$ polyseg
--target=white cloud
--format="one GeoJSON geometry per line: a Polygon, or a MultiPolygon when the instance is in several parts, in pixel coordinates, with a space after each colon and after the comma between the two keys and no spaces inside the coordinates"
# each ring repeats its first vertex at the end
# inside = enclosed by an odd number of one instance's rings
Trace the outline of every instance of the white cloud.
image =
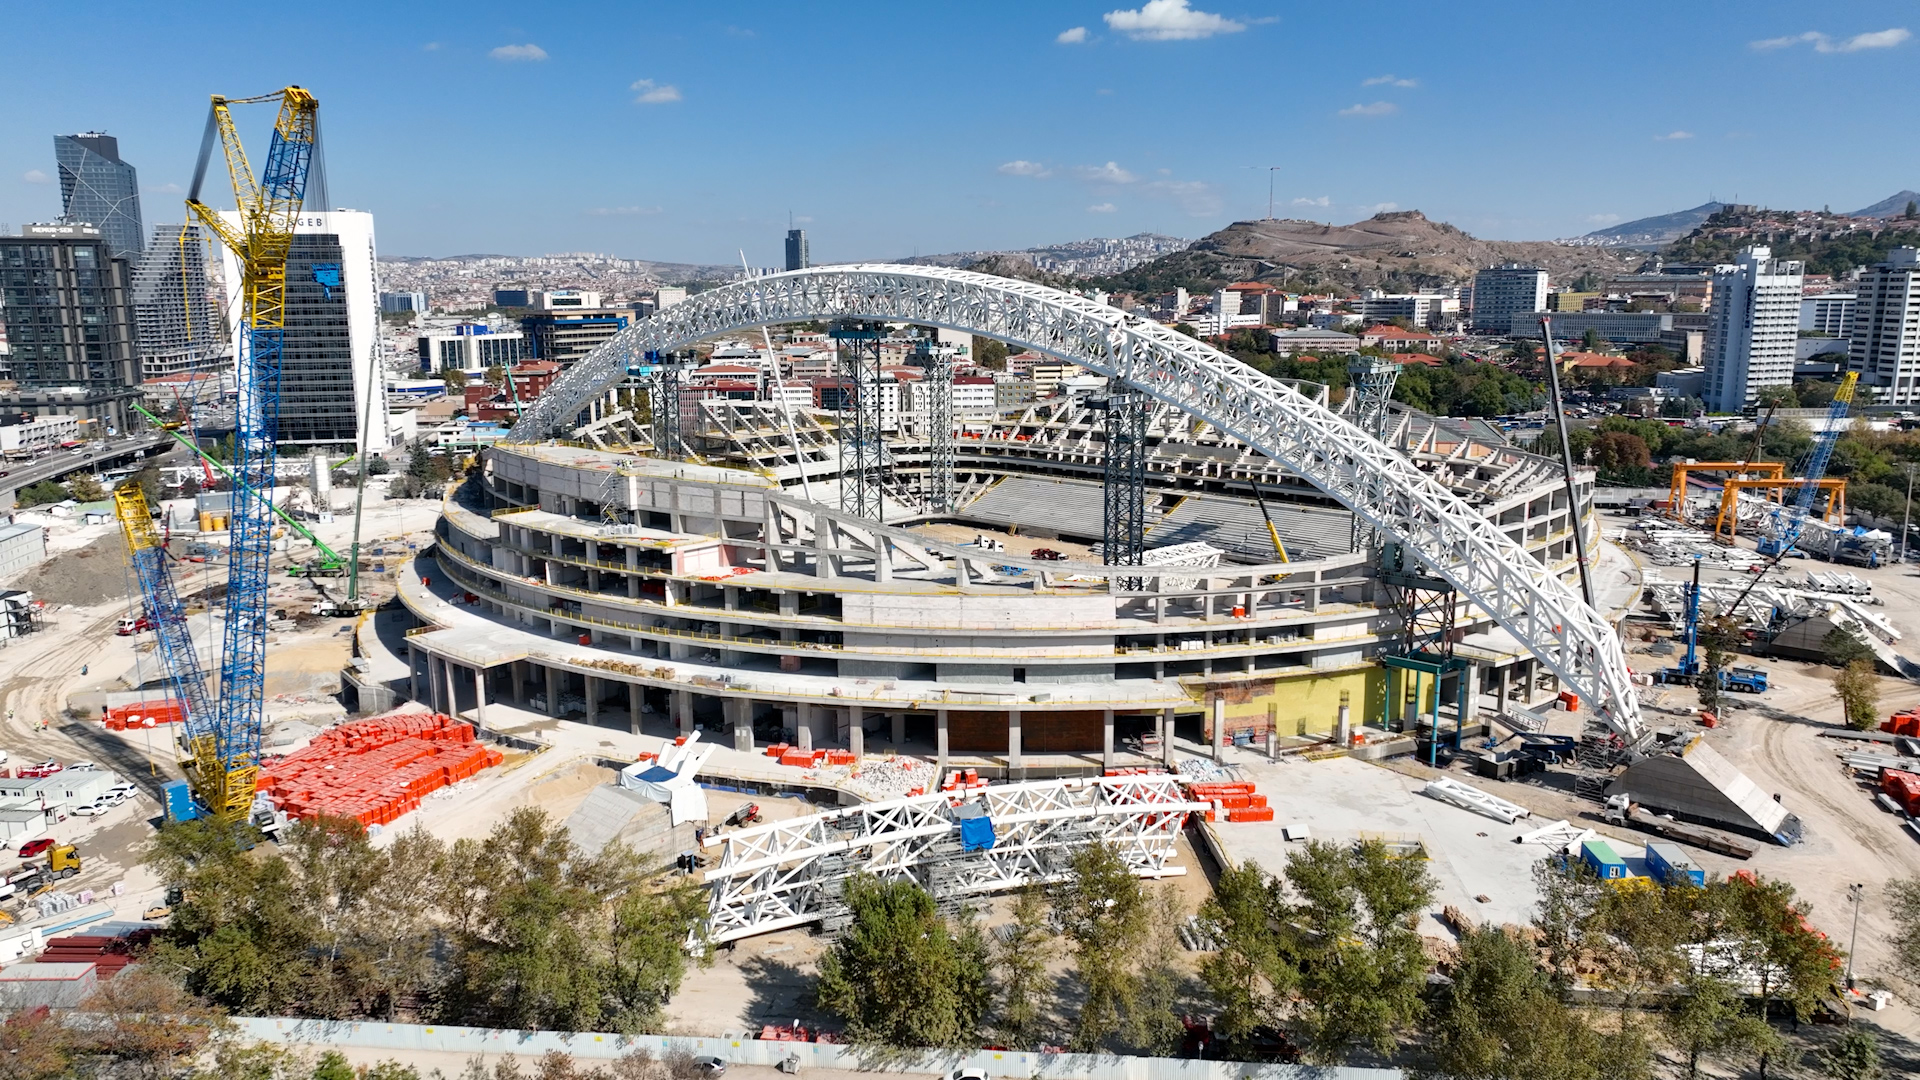
{"type": "Polygon", "coordinates": [[[757,37],[757,32],[750,28],[728,25],[723,31],[729,36],[741,38],[753,38],[757,37]]]}
{"type": "Polygon", "coordinates": [[[156,193],[165,194],[179,194],[184,192],[183,188],[177,184],[169,182],[150,189],[156,193]]]}
{"type": "Polygon", "coordinates": [[[1189,215],[1198,217],[1217,215],[1222,209],[1222,199],[1211,185],[1198,181],[1154,181],[1143,186],[1141,190],[1149,195],[1174,201],[1189,215]]]}
{"type": "Polygon", "coordinates": [[[1338,111],[1340,116],[1374,117],[1389,115],[1398,111],[1398,106],[1393,103],[1384,101],[1378,101],[1368,104],[1356,104],[1338,111]]]}
{"type": "Polygon", "coordinates": [[[1389,201],[1366,206],[1358,207],[1362,212],[1374,214],[1397,211],[1398,207],[1397,203],[1389,201]]]}
{"type": "Polygon", "coordinates": [[[799,215],[792,218],[793,224],[811,224],[815,219],[808,215],[799,215]]]}
{"type": "Polygon", "coordinates": [[[683,99],[678,87],[670,84],[658,84],[652,79],[640,79],[631,84],[629,90],[638,92],[634,100],[638,104],[657,104],[677,102],[683,99]]]}
{"type": "Polygon", "coordinates": [[[440,42],[435,41],[426,43],[422,47],[422,51],[437,51],[442,47],[440,42]]]}
{"type": "Polygon", "coordinates": [[[1417,80],[1409,78],[1400,78],[1390,74],[1367,78],[1360,84],[1365,87],[1384,85],[1402,88],[1413,88],[1418,85],[1417,80]]]}
{"type": "Polygon", "coordinates": [[[1202,39],[1219,34],[1236,33],[1245,29],[1245,24],[1214,14],[1190,9],[1189,0],[1149,0],[1138,10],[1118,10],[1106,13],[1103,18],[1110,29],[1123,33],[1133,40],[1158,41],[1202,39]]]}
{"type": "Polygon", "coordinates": [[[1087,29],[1083,26],[1077,26],[1064,31],[1056,36],[1056,43],[1063,44],[1077,44],[1084,43],[1087,39],[1087,29]]]}
{"type": "Polygon", "coordinates": [[[598,207],[589,209],[583,212],[589,216],[603,217],[622,216],[649,216],[662,213],[662,208],[658,206],[617,206],[615,207],[598,207]]]}
{"type": "Polygon", "coordinates": [[[1108,161],[1102,166],[1079,166],[1074,169],[1074,175],[1081,180],[1098,183],[1125,184],[1135,182],[1136,176],[1112,161],[1108,161]]]}
{"type": "Polygon", "coordinates": [[[1037,179],[1044,179],[1052,175],[1052,170],[1040,163],[1021,159],[1005,162],[996,168],[998,172],[1005,175],[1027,177],[1037,179]]]}
{"type": "Polygon", "coordinates": [[[1092,213],[1114,213],[1118,208],[1114,203],[1108,202],[1104,202],[1087,207],[1087,212],[1092,213]]]}
{"type": "Polygon", "coordinates": [[[543,61],[549,58],[547,52],[536,44],[529,43],[523,44],[502,46],[492,49],[489,54],[493,59],[507,61],[543,61]]]}
{"type": "Polygon", "coordinates": [[[1881,31],[1860,33],[1840,41],[1835,40],[1825,33],[1810,31],[1799,34],[1755,41],[1750,46],[1756,50],[1769,51],[1806,43],[1821,53],[1848,53],[1872,49],[1895,47],[1909,40],[1912,35],[1906,28],[1891,28],[1881,31]]]}
{"type": "Polygon", "coordinates": [[[46,173],[37,169],[32,169],[24,173],[22,178],[25,182],[33,184],[46,184],[51,182],[51,177],[46,173]]]}
{"type": "Polygon", "coordinates": [[[1292,205],[1303,206],[1326,207],[1330,206],[1330,197],[1324,195],[1316,198],[1300,197],[1292,198],[1292,205]]]}
{"type": "Polygon", "coordinates": [[[1689,140],[1696,137],[1693,133],[1683,130],[1677,130],[1664,134],[1654,136],[1655,141],[1676,141],[1689,140]]]}
{"type": "Polygon", "coordinates": [[[1615,223],[1621,220],[1621,215],[1611,213],[1587,214],[1584,219],[1587,224],[1600,225],[1606,225],[1615,223]]]}

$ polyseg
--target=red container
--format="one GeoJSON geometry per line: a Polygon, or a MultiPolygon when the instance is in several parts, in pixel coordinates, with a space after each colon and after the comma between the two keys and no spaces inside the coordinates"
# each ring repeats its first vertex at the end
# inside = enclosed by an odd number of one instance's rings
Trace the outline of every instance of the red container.
{"type": "Polygon", "coordinates": [[[1272,808],[1264,807],[1250,807],[1230,810],[1228,814],[1228,821],[1237,823],[1248,822],[1271,822],[1274,818],[1274,812],[1272,808]]]}

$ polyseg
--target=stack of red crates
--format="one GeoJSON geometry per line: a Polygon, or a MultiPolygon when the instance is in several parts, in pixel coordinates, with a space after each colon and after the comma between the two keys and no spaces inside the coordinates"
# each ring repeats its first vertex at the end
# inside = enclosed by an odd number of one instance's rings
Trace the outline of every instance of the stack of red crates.
{"type": "Polygon", "coordinates": [[[1901,736],[1920,737],[1920,711],[1904,710],[1893,715],[1879,726],[1882,731],[1901,736]]]}
{"type": "Polygon", "coordinates": [[[109,707],[105,711],[104,718],[106,730],[123,731],[131,727],[144,728],[146,719],[151,718],[155,724],[185,723],[185,710],[179,700],[168,698],[109,707]]]}
{"type": "Polygon", "coordinates": [[[323,815],[355,818],[364,825],[387,824],[418,807],[425,796],[503,762],[501,752],[475,742],[472,726],[442,714],[397,713],[337,726],[316,736],[309,746],[262,768],[258,787],[293,818],[307,819],[323,815]]]}
{"type": "Polygon", "coordinates": [[[1266,797],[1257,793],[1251,782],[1213,782],[1188,785],[1193,800],[1212,802],[1216,811],[1225,810],[1228,822],[1258,822],[1273,821],[1274,811],[1268,806],[1266,797]]]}
{"type": "Polygon", "coordinates": [[[1910,772],[1893,769],[1883,769],[1881,776],[1881,790],[1898,804],[1907,815],[1920,817],[1920,775],[1910,772]]]}

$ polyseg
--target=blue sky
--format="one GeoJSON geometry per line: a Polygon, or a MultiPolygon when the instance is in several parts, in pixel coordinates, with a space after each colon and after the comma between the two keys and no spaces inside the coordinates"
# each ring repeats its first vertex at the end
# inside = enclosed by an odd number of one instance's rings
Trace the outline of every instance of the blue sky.
{"type": "MultiPolygon", "coordinates": [[[[334,204],[375,211],[382,254],[539,253],[586,250],[673,261],[776,263],[790,211],[809,230],[816,262],[1016,246],[1152,230],[1191,238],[1267,211],[1270,165],[1279,214],[1346,223],[1384,207],[1420,210],[1487,238],[1546,239],[1718,199],[1849,211],[1920,183],[1920,124],[1894,103],[1920,67],[1920,8],[1911,3],[1634,2],[1582,7],[1520,3],[1280,3],[1239,0],[917,3],[331,3],[326,6],[13,2],[0,113],[0,221],[18,224],[58,214],[51,135],[88,129],[109,131],[140,171],[147,222],[179,220],[211,92],[246,95],[297,82],[320,97],[334,204]]],[[[242,135],[264,148],[269,116],[255,109],[242,135]]]]}

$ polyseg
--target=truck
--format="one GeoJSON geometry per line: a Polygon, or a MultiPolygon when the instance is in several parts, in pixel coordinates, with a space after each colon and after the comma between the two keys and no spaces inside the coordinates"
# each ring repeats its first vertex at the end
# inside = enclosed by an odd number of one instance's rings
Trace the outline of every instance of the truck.
{"type": "Polygon", "coordinates": [[[1630,794],[1613,794],[1606,798],[1603,820],[1609,824],[1631,828],[1716,853],[1744,860],[1752,857],[1754,849],[1714,833],[1682,825],[1668,818],[1656,816],[1634,802],[1630,794]]]}
{"type": "Polygon", "coordinates": [[[79,873],[82,867],[82,861],[73,844],[66,844],[51,849],[48,853],[48,861],[44,864],[30,864],[23,872],[10,877],[9,882],[20,894],[31,894],[51,885],[54,881],[71,877],[79,873]]]}

